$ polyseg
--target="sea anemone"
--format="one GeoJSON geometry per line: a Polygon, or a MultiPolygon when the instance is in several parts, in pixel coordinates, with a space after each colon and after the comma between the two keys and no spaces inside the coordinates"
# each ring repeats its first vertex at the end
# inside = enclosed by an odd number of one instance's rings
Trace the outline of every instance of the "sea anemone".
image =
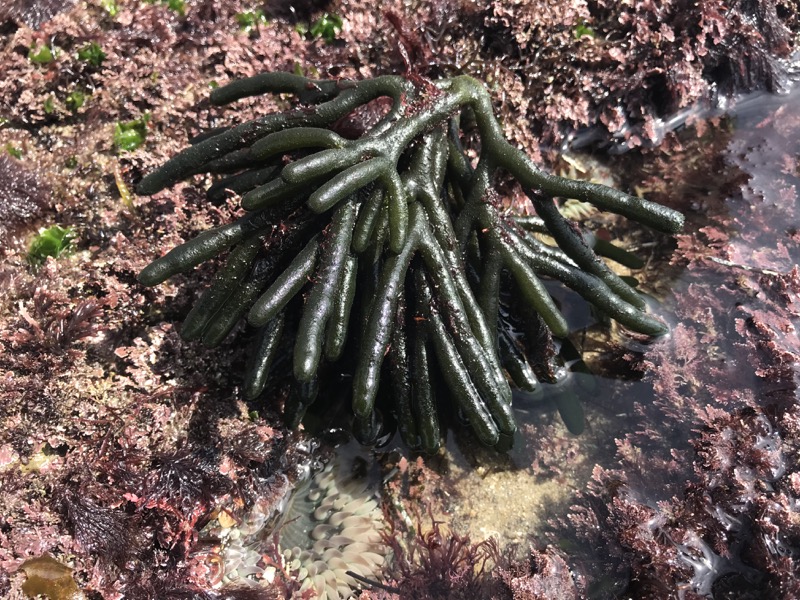
{"type": "Polygon", "coordinates": [[[604,247],[561,214],[555,198],[575,198],[670,233],[678,230],[684,222],[680,213],[605,186],[546,174],[504,138],[484,85],[466,75],[433,82],[414,74],[357,81],[312,80],[288,73],[265,73],[213,90],[210,100],[217,105],[265,93],[292,93],[302,106],[197,137],[189,147],[140,181],[139,194],[152,194],[190,175],[206,172],[227,174],[207,192],[212,202],[237,193],[246,214],[234,222],[198,235],[147,266],[138,277],[144,285],[155,285],[230,249],[226,264],[183,323],[182,336],[218,344],[244,315],[259,331],[243,390],[251,400],[263,393],[273,360],[286,340],[293,345],[295,390],[284,403],[288,422],[295,426],[318,395],[329,395],[328,377],[351,374],[354,433],[364,443],[375,442],[390,412],[410,447],[433,451],[440,445],[440,421],[447,400],[468,422],[479,440],[490,447],[507,448],[516,429],[506,371],[523,390],[536,386],[536,370],[548,372],[552,336],[566,337],[568,325],[540,278],[561,280],[602,312],[628,328],[651,336],[665,333],[665,325],[647,314],[642,297],[596,256],[604,247]],[[518,219],[507,213],[492,184],[497,170],[512,175],[530,199],[538,216],[518,219]],[[339,121],[386,97],[392,101],[380,118],[350,140],[335,132],[339,121]],[[502,294],[515,298],[513,319],[537,334],[519,337],[512,332],[502,294]],[[557,245],[546,244],[528,229],[544,231],[557,245]],[[545,364],[529,364],[530,356],[545,364]]]}
{"type": "Polygon", "coordinates": [[[272,583],[279,568],[298,595],[314,593],[320,599],[351,598],[359,587],[359,583],[348,571],[371,580],[379,578],[390,551],[381,534],[386,528],[375,489],[361,459],[349,461],[337,455],[315,474],[301,481],[294,487],[287,485],[283,502],[264,504],[257,502],[241,521],[222,527],[223,520],[218,520],[203,534],[219,539],[221,544],[222,581],[227,584],[242,584],[257,585],[261,582],[272,583]]]}

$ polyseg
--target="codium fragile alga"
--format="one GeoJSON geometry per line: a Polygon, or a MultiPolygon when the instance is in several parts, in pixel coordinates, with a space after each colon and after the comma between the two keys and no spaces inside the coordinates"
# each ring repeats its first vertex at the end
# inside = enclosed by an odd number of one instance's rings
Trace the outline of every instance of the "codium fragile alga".
{"type": "Polygon", "coordinates": [[[227,251],[227,260],[183,323],[182,337],[217,345],[243,316],[258,331],[244,385],[245,396],[251,400],[264,393],[274,360],[287,345],[293,352],[293,390],[284,403],[287,422],[296,426],[317,396],[334,397],[331,382],[345,374],[352,379],[353,433],[364,443],[375,442],[390,414],[410,447],[433,452],[440,444],[440,424],[447,410],[457,409],[482,443],[502,449],[509,447],[516,426],[512,412],[510,383],[529,391],[537,385],[536,373],[551,355],[552,336],[566,337],[567,323],[542,283],[542,278],[558,280],[626,328],[655,337],[666,332],[664,324],[646,313],[643,298],[597,256],[620,250],[586,233],[562,215],[554,198],[575,198],[665,232],[678,232],[684,220],[678,212],[605,186],[554,176],[539,169],[528,156],[505,140],[484,85],[466,75],[432,82],[417,75],[383,76],[363,81],[313,80],[289,73],[265,73],[213,90],[210,99],[216,105],[263,94],[293,94],[297,107],[206,134],[141,181],[137,192],[150,195],[196,173],[223,174],[207,193],[212,203],[236,193],[246,214],[235,221],[203,233],[166,253],[143,270],[138,279],[150,287],[227,251]],[[492,184],[499,170],[512,176],[529,197],[537,216],[521,218],[508,214],[492,184]],[[341,121],[388,98],[385,114],[355,135],[345,136],[341,121]],[[536,233],[546,233],[557,245],[543,243],[536,233]],[[510,322],[523,323],[525,335],[520,336],[510,322]]]}

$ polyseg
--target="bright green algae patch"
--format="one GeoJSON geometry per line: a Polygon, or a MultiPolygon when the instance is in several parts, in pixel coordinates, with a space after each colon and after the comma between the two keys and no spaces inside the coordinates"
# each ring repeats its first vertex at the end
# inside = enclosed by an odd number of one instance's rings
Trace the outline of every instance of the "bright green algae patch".
{"type": "Polygon", "coordinates": [[[39,265],[43,263],[47,257],[57,258],[70,249],[73,241],[77,236],[74,230],[69,227],[65,228],[55,225],[42,230],[33,239],[28,251],[28,258],[29,262],[35,265],[39,265]]]}

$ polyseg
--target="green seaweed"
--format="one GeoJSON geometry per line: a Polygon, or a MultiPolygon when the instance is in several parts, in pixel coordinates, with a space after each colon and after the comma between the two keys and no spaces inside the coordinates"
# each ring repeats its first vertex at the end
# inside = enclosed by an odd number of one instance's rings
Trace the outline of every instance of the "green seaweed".
{"type": "Polygon", "coordinates": [[[65,100],[65,104],[68,109],[73,112],[77,112],[85,103],[90,95],[85,92],[80,90],[74,90],[67,96],[65,100]]]}
{"type": "Polygon", "coordinates": [[[344,23],[342,18],[338,15],[326,13],[312,24],[309,30],[309,32],[313,38],[321,38],[327,43],[332,43],[342,28],[344,23]]]}
{"type": "Polygon", "coordinates": [[[33,239],[29,247],[28,254],[28,259],[31,264],[36,265],[40,265],[49,257],[57,258],[69,250],[71,247],[73,240],[77,237],[75,231],[71,227],[63,228],[57,225],[41,230],[33,239]]]}
{"type": "MultiPolygon", "coordinates": [[[[200,234],[147,266],[138,278],[150,287],[230,249],[227,261],[184,325],[183,336],[217,345],[243,316],[259,330],[244,390],[250,400],[264,392],[281,339],[293,345],[294,393],[285,401],[286,420],[295,425],[325,386],[321,384],[331,371],[350,373],[354,432],[363,443],[375,442],[390,413],[409,446],[433,452],[440,444],[440,421],[448,406],[462,414],[482,443],[502,449],[509,446],[516,428],[511,407],[511,383],[528,391],[537,385],[530,356],[546,361],[552,336],[566,337],[568,326],[541,279],[561,280],[604,314],[631,329],[651,336],[666,333],[666,325],[646,313],[641,296],[595,255],[596,240],[562,215],[554,198],[574,198],[666,232],[679,231],[684,220],[678,212],[605,186],[546,174],[506,140],[492,110],[491,98],[482,84],[466,75],[434,82],[415,76],[385,76],[359,82],[314,80],[288,73],[265,73],[211,91],[211,102],[221,104],[267,93],[293,93],[303,106],[200,136],[189,147],[140,181],[138,193],[151,195],[195,173],[211,172],[225,175],[208,193],[215,202],[231,192],[239,194],[246,214],[237,221],[200,234]],[[557,245],[546,245],[508,215],[492,184],[498,170],[512,175],[529,196],[538,216],[527,225],[545,231],[557,245]],[[388,113],[353,140],[335,131],[337,121],[382,96],[392,100],[388,113]],[[533,331],[525,345],[511,334],[507,313],[533,331]],[[477,137],[477,161],[470,159],[464,141],[477,137]],[[504,300],[510,287],[521,301],[504,300]]],[[[570,429],[579,430],[582,416],[569,405],[570,429]]]]}
{"type": "Polygon", "coordinates": [[[29,50],[28,55],[28,59],[35,64],[44,65],[48,64],[54,61],[58,53],[55,49],[47,45],[38,46],[34,44],[29,50]]]}
{"type": "Polygon", "coordinates": [[[133,151],[144,143],[147,133],[147,125],[150,119],[150,114],[145,114],[141,118],[130,121],[116,123],[113,134],[113,141],[115,149],[119,152],[126,152],[133,151]]]}
{"type": "Polygon", "coordinates": [[[587,36],[593,38],[597,36],[594,29],[584,22],[580,22],[574,29],[574,35],[576,39],[580,39],[582,37],[587,36]]]}
{"type": "Polygon", "coordinates": [[[5,151],[10,155],[17,159],[22,159],[23,151],[19,148],[15,146],[8,142],[5,146],[5,151]]]}
{"type": "Polygon", "coordinates": [[[96,42],[92,42],[78,49],[76,56],[80,61],[85,62],[91,66],[97,68],[101,67],[102,64],[106,57],[106,53],[102,49],[96,42]]]}
{"type": "Polygon", "coordinates": [[[107,13],[111,18],[116,17],[120,9],[118,4],[116,0],[100,0],[100,5],[107,13]]]}
{"type": "Polygon", "coordinates": [[[267,25],[268,21],[262,9],[257,9],[255,10],[235,14],[235,19],[240,29],[245,32],[249,33],[258,30],[259,27],[267,25]]]}

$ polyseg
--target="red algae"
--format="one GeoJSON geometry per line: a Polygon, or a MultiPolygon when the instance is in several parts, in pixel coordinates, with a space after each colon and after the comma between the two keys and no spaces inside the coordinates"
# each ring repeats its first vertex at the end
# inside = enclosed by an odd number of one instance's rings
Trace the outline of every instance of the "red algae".
{"type": "MultiPolygon", "coordinates": [[[[654,175],[649,182],[665,187],[659,198],[675,198],[685,206],[690,224],[679,238],[673,261],[680,271],[665,269],[660,287],[675,321],[671,335],[657,345],[628,353],[628,359],[653,387],[653,399],[637,404],[638,428],[618,441],[621,467],[595,470],[594,483],[569,519],[578,536],[604,550],[611,559],[585,556],[585,560],[604,562],[608,573],[628,568],[628,593],[638,596],[727,597],[797,597],[798,492],[794,470],[798,450],[800,345],[796,331],[800,320],[798,267],[800,248],[796,234],[797,206],[792,196],[797,180],[793,165],[800,101],[796,90],[781,99],[761,96],[756,103],[743,102],[733,130],[726,119],[704,124],[681,138],[682,149],[672,156],[656,150],[655,159],[676,165],[672,176],[654,175]],[[709,131],[716,132],[716,142],[705,146],[709,131]],[[718,177],[712,182],[706,173],[714,171],[718,177]],[[687,162],[685,151],[696,158],[687,162]]],[[[594,562],[593,571],[603,570],[594,562]]]]}
{"type": "MultiPolygon", "coordinates": [[[[244,32],[235,16],[258,7],[245,1],[187,0],[183,17],[164,3],[114,2],[57,3],[33,0],[0,6],[0,242],[0,596],[23,597],[25,562],[50,554],[67,568],[80,593],[92,598],[286,598],[294,582],[260,590],[216,587],[213,543],[200,533],[225,505],[237,519],[256,501],[278,503],[285,491],[276,481],[291,481],[309,458],[306,440],[279,425],[280,389],[272,406],[245,404],[239,389],[245,352],[230,340],[212,351],[183,341],[172,323],[182,320],[199,291],[199,277],[150,290],[136,284],[136,274],[159,252],[235,215],[236,203],[205,204],[202,177],[146,200],[120,197],[120,183],[129,187],[184,146],[188,137],[231,120],[206,100],[210,87],[263,71],[299,70],[311,76],[366,77],[404,69],[394,33],[375,2],[294,2],[295,11],[265,9],[265,23],[244,32]],[[75,251],[34,268],[26,260],[28,243],[40,226],[74,227],[75,251]],[[112,143],[116,123],[146,120],[140,148],[122,153],[112,143]],[[326,11],[343,17],[343,28],[331,44],[303,32],[326,11]],[[98,66],[80,58],[80,49],[94,42],[106,55],[98,66]],[[32,61],[30,50],[50,47],[52,61],[32,61]],[[81,107],[67,99],[78,91],[86,97],[81,107]]],[[[508,136],[537,159],[584,127],[596,126],[596,140],[622,139],[630,147],[663,144],[625,159],[645,172],[620,167],[623,185],[642,187],[650,198],[687,211],[689,221],[672,266],[665,266],[666,249],[653,249],[651,268],[662,278],[649,284],[675,318],[673,334],[655,346],[611,350],[605,363],[627,353],[631,378],[642,369],[656,399],[637,404],[623,430],[605,435],[617,458],[595,468],[593,483],[522,561],[496,553],[489,543],[454,529],[423,530],[418,546],[384,583],[390,588],[427,581],[443,556],[461,566],[439,596],[481,589],[498,598],[572,598],[584,596],[687,597],[755,590],[777,597],[798,597],[798,438],[798,249],[796,140],[799,120],[794,96],[750,117],[739,116],[740,134],[726,118],[697,122],[680,136],[666,133],[670,112],[698,101],[712,102],[733,91],[781,88],[797,22],[795,9],[768,1],[732,4],[722,20],[722,4],[572,2],[566,7],[538,1],[414,0],[407,9],[392,4],[409,29],[420,32],[419,64],[423,76],[465,71],[489,83],[508,136]],[[497,563],[480,577],[464,564],[489,552],[497,563]]],[[[409,463],[384,487],[388,514],[410,531],[447,515],[453,490],[434,458],[409,463]]],[[[579,440],[538,421],[526,429],[537,463],[521,467],[565,482],[565,457],[580,453],[579,440]]],[[[236,118],[247,119],[278,109],[279,103],[244,101],[236,118]]],[[[616,230],[636,243],[669,243],[616,230]]],[[[362,597],[393,597],[376,587],[362,597]]]]}

